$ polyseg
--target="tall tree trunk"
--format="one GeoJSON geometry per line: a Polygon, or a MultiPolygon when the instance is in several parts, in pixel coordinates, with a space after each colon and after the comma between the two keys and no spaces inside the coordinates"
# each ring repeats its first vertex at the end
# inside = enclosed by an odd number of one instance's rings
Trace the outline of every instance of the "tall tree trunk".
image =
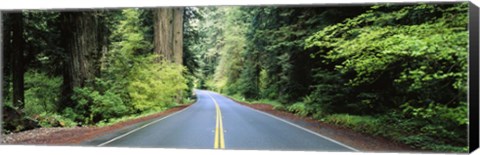
{"type": "Polygon", "coordinates": [[[173,16],[174,21],[173,25],[174,37],[173,45],[174,57],[174,62],[178,64],[182,64],[183,56],[183,19],[184,9],[183,7],[179,7],[174,9],[174,18],[173,16]]]}
{"type": "Polygon", "coordinates": [[[182,64],[183,50],[183,18],[184,8],[161,8],[154,10],[154,34],[155,32],[154,39],[154,50],[162,59],[179,64],[182,64]]]}
{"type": "Polygon", "coordinates": [[[160,59],[163,59],[168,61],[172,61],[173,51],[173,47],[172,43],[173,37],[173,9],[171,8],[160,8],[155,10],[154,11],[154,34],[155,32],[154,39],[154,50],[160,57],[160,59]]]}
{"type": "Polygon", "coordinates": [[[12,48],[10,52],[12,52],[12,65],[11,70],[12,68],[13,91],[13,105],[19,108],[19,109],[23,109],[24,105],[24,74],[25,70],[24,63],[24,51],[23,53],[25,42],[24,44],[23,29],[23,16],[21,12],[19,13],[12,13],[10,17],[11,17],[12,21],[12,48]]]}
{"type": "MultiPolygon", "coordinates": [[[[8,64],[12,64],[12,52],[10,52],[11,46],[11,24],[10,20],[11,21],[9,17],[10,15],[6,13],[1,13],[2,15],[2,24],[0,24],[2,27],[2,45],[2,64],[2,74],[3,72],[2,79],[2,85],[3,101],[5,101],[7,97],[7,95],[9,95],[9,91],[11,87],[11,67],[13,66],[8,64]]],[[[8,96],[10,100],[12,96],[8,96]]]]}
{"type": "Polygon", "coordinates": [[[60,17],[62,21],[61,24],[62,45],[65,51],[64,71],[63,77],[64,77],[62,94],[63,96],[62,103],[60,106],[60,111],[66,107],[72,107],[76,104],[71,99],[74,87],[82,87],[92,83],[94,79],[100,72],[100,60],[102,48],[101,44],[102,40],[98,34],[99,26],[97,17],[95,16],[95,12],[62,12],[60,17]]]}

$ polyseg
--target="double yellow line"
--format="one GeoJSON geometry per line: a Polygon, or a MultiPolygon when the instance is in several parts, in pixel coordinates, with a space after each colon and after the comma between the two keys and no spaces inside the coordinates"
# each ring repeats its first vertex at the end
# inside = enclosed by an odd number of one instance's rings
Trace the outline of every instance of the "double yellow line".
{"type": "Polygon", "coordinates": [[[218,104],[214,98],[209,94],[208,94],[210,97],[214,102],[216,110],[216,121],[215,134],[214,145],[214,149],[223,149],[225,148],[223,126],[222,120],[222,116],[221,111],[218,104]]]}

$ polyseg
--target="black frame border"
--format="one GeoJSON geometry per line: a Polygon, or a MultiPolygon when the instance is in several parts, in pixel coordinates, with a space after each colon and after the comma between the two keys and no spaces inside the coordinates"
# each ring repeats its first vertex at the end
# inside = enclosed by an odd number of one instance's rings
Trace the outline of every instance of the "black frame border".
{"type": "Polygon", "coordinates": [[[468,27],[469,31],[469,59],[468,57],[469,64],[468,91],[469,91],[468,95],[469,113],[469,128],[468,132],[469,142],[469,152],[471,153],[476,150],[479,146],[479,100],[479,54],[479,7],[474,4],[473,2],[469,2],[469,23],[468,27]]]}

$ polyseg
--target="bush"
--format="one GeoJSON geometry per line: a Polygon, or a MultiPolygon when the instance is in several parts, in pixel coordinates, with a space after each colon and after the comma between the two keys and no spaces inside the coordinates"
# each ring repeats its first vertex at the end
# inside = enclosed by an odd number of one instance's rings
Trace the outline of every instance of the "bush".
{"type": "Polygon", "coordinates": [[[43,112],[55,112],[57,107],[56,105],[61,93],[60,87],[62,83],[62,77],[53,77],[39,71],[31,70],[25,73],[25,106],[23,110],[27,116],[32,116],[37,114],[37,115],[43,112]]]}
{"type": "Polygon", "coordinates": [[[398,140],[418,148],[442,151],[450,151],[461,150],[467,146],[467,124],[468,126],[467,107],[464,102],[456,107],[448,107],[445,105],[431,103],[426,107],[415,108],[407,104],[403,104],[403,118],[394,117],[384,118],[384,120],[393,119],[400,119],[396,124],[396,128],[408,129],[409,132],[404,134],[408,136],[397,138],[398,140]],[[446,150],[446,149],[455,148],[452,150],[446,150]]]}
{"type": "Polygon", "coordinates": [[[65,109],[64,112],[65,116],[67,116],[71,119],[75,120],[80,121],[86,124],[91,124],[107,119],[122,116],[128,113],[128,108],[122,100],[118,95],[113,93],[108,90],[106,92],[102,93],[90,87],[85,87],[81,88],[74,88],[74,96],[71,98],[75,100],[79,103],[73,109],[69,108],[65,109]]]}
{"type": "Polygon", "coordinates": [[[159,63],[155,63],[152,58],[147,58],[144,64],[137,64],[132,74],[131,81],[127,87],[129,94],[131,97],[134,108],[140,111],[155,110],[162,110],[175,105],[176,103],[181,101],[181,97],[179,93],[183,92],[188,88],[186,84],[186,80],[183,75],[184,68],[180,65],[171,63],[164,61],[159,63]]]}
{"type": "Polygon", "coordinates": [[[339,74],[332,72],[320,69],[316,69],[313,76],[315,83],[312,87],[312,90],[308,96],[304,98],[304,102],[310,107],[311,107],[315,114],[313,115],[324,115],[332,113],[344,113],[348,112],[352,113],[356,113],[358,111],[355,109],[348,109],[346,106],[352,102],[348,92],[350,88],[345,86],[344,83],[345,81],[341,78],[339,74]]]}
{"type": "Polygon", "coordinates": [[[283,104],[278,101],[269,99],[259,99],[261,100],[257,100],[253,102],[267,104],[272,105],[272,107],[273,109],[282,111],[286,110],[286,108],[283,104]]]}
{"type": "Polygon", "coordinates": [[[381,130],[380,124],[381,124],[380,120],[376,118],[369,116],[360,116],[345,114],[335,114],[327,116],[324,120],[326,122],[331,123],[337,125],[344,126],[360,132],[373,134],[377,134],[379,130],[381,130]]]}
{"type": "Polygon", "coordinates": [[[311,114],[312,110],[311,112],[310,108],[305,105],[306,104],[302,102],[298,102],[296,103],[295,103],[287,107],[287,110],[290,112],[292,112],[300,116],[304,117],[311,114]]]}
{"type": "Polygon", "coordinates": [[[450,124],[450,121],[443,119],[437,115],[444,115],[456,110],[441,110],[437,107],[438,114],[432,118],[425,119],[420,117],[406,117],[399,112],[392,112],[387,114],[374,117],[370,116],[360,116],[345,114],[335,114],[327,116],[323,119],[325,122],[353,129],[355,131],[385,137],[408,145],[414,148],[428,150],[440,151],[463,152],[467,151],[465,135],[459,134],[463,130],[466,135],[466,126],[458,124],[450,124]]]}
{"type": "Polygon", "coordinates": [[[77,125],[77,123],[70,119],[61,115],[54,113],[50,113],[44,112],[37,116],[35,119],[39,122],[40,126],[45,127],[72,127],[77,125]]]}

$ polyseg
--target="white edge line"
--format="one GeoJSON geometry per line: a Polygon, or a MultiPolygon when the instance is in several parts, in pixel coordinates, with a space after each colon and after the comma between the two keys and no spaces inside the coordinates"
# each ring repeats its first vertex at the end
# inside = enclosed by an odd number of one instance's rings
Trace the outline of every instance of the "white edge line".
{"type": "MultiPolygon", "coordinates": [[[[177,114],[184,111],[192,106],[190,104],[190,106],[174,113],[159,119],[144,125],[128,132],[122,135],[116,137],[110,140],[105,142],[98,145],[96,146],[103,146],[112,142],[119,139],[124,137],[132,133],[144,128],[160,121],[177,114]]],[[[197,101],[198,103],[198,100],[197,101]]]]}
{"type": "MultiPolygon", "coordinates": [[[[315,135],[330,141],[340,145],[349,149],[353,151],[360,152],[360,151],[352,147],[337,141],[325,136],[318,133],[305,128],[298,125],[285,120],[276,116],[270,114],[253,108],[240,104],[239,105],[243,106],[251,109],[260,113],[271,117],[276,119],[293,126],[301,129],[315,135]]],[[[238,103],[235,101],[231,99],[227,98],[227,99],[231,100],[236,103],[238,103]]],[[[223,95],[216,93],[219,95],[223,96],[223,95]]]]}
{"type": "MultiPolygon", "coordinates": [[[[270,114],[262,111],[260,111],[256,109],[250,108],[252,109],[260,113],[264,113],[262,114],[269,116],[286,123],[298,128],[299,128],[306,131],[310,133],[318,136],[340,145],[357,152],[361,152],[360,151],[352,147],[337,141],[330,138],[322,135],[318,133],[305,128],[298,125],[285,120],[270,114]]],[[[246,106],[244,106],[249,108],[251,107],[246,106]]]]}

